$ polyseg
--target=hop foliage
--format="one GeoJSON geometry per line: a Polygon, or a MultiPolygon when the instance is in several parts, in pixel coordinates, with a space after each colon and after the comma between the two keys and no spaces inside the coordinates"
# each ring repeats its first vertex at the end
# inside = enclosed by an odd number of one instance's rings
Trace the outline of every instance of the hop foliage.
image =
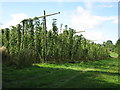
{"type": "MultiPolygon", "coordinates": [[[[6,46],[6,55],[9,56],[9,60],[6,61],[10,64],[18,66],[18,67],[23,66],[31,65],[33,63],[47,62],[50,63],[59,63],[72,62],[76,62],[92,60],[99,60],[105,58],[107,58],[109,55],[108,51],[105,47],[104,45],[97,44],[88,40],[82,35],[76,35],[75,32],[76,32],[74,29],[70,28],[69,29],[67,25],[65,25],[65,29],[60,33],[57,27],[57,23],[56,19],[53,19],[52,28],[53,26],[52,30],[46,31],[48,30],[45,30],[43,22],[40,22],[40,21],[37,17],[34,21],[30,19],[28,20],[24,20],[19,24],[15,27],[14,25],[11,29],[6,28],[1,30],[2,32],[2,44],[5,48],[6,46]]],[[[61,29],[62,31],[62,26],[61,29]]]]}

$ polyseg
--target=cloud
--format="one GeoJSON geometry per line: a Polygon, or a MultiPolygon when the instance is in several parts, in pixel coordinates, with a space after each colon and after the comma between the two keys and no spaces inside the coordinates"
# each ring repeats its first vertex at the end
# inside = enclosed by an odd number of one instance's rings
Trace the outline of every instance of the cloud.
{"type": "Polygon", "coordinates": [[[101,23],[102,25],[102,22],[106,21],[110,21],[112,23],[117,23],[118,21],[118,20],[117,16],[108,16],[110,17],[106,16],[102,16],[92,15],[90,10],[87,10],[82,7],[78,6],[80,7],[77,7],[76,12],[76,14],[73,14],[72,17],[72,25],[78,29],[86,29],[95,28],[99,26],[101,23]]]}
{"type": "Polygon", "coordinates": [[[117,23],[118,25],[118,16],[113,16],[112,20],[113,18],[113,22],[111,23],[117,23]]]}
{"type": "Polygon", "coordinates": [[[88,0],[86,1],[87,0],[83,1],[85,5],[85,6],[88,10],[93,8],[94,7],[93,3],[95,2],[88,2],[88,0]]]}
{"type": "Polygon", "coordinates": [[[97,43],[98,43],[102,44],[104,40],[105,42],[107,39],[103,33],[98,31],[93,31],[95,32],[91,31],[86,31],[88,32],[83,33],[84,37],[86,37],[86,39],[92,40],[97,43]],[[94,40],[95,40],[96,41],[94,41],[94,40]]]}
{"type": "Polygon", "coordinates": [[[13,19],[12,20],[2,26],[1,28],[9,28],[10,26],[14,26],[20,23],[20,21],[22,21],[24,19],[28,18],[28,16],[26,14],[22,13],[18,14],[12,14],[9,16],[13,19]]]}
{"type": "Polygon", "coordinates": [[[93,15],[91,9],[84,9],[83,7],[79,6],[78,6],[75,11],[75,13],[73,13],[71,17],[72,27],[76,29],[76,31],[84,30],[86,31],[85,34],[83,34],[87,39],[94,40],[98,40],[95,42],[99,43],[97,42],[101,43],[106,40],[109,38],[106,38],[106,37],[102,31],[99,31],[99,28],[101,28],[103,22],[110,21],[106,23],[116,23],[117,25],[118,21],[118,16],[105,16],[93,15]]]}
{"type": "Polygon", "coordinates": [[[114,6],[112,5],[99,5],[96,7],[103,7],[110,8],[114,6]]]}

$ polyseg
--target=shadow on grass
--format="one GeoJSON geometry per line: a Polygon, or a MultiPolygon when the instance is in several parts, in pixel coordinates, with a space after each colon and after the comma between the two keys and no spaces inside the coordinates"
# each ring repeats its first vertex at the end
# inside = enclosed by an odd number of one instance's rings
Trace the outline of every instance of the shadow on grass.
{"type": "Polygon", "coordinates": [[[77,71],[69,69],[55,68],[40,67],[32,66],[33,67],[29,67],[21,69],[15,69],[8,67],[10,68],[3,68],[3,73],[2,71],[3,76],[2,83],[3,88],[118,88],[120,84],[117,83],[117,79],[118,73],[103,72],[93,71],[77,71]],[[108,75],[114,79],[116,80],[109,80],[110,78],[108,77],[107,79],[107,77],[108,75]],[[105,76],[106,78],[102,78],[101,75],[105,76]]]}
{"type": "Polygon", "coordinates": [[[120,75],[120,73],[112,72],[99,71],[87,71],[90,72],[99,73],[109,75],[120,75]]]}

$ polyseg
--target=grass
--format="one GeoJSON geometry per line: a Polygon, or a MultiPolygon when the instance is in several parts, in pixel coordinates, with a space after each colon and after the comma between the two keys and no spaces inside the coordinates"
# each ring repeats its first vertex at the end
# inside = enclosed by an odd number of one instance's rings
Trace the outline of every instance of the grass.
{"type": "Polygon", "coordinates": [[[13,67],[7,67],[3,66],[3,70],[2,75],[3,73],[3,79],[2,83],[3,88],[117,88],[120,86],[120,82],[118,82],[118,75],[119,77],[118,68],[118,59],[116,58],[108,58],[110,59],[95,61],[87,62],[83,62],[75,64],[65,63],[67,64],[45,64],[47,63],[41,64],[34,64],[33,66],[20,69],[16,69],[13,67]]]}
{"type": "Polygon", "coordinates": [[[118,57],[118,54],[114,52],[110,52],[110,56],[113,57],[118,57]]]}

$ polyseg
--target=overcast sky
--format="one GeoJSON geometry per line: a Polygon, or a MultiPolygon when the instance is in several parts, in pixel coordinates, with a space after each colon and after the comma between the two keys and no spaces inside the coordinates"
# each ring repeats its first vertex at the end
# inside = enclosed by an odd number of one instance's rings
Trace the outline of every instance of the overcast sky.
{"type": "Polygon", "coordinates": [[[46,10],[46,14],[50,14],[56,12],[60,12],[60,14],[48,17],[47,18],[47,28],[50,29],[51,29],[52,25],[52,19],[55,18],[57,19],[57,26],[60,27],[60,24],[63,23],[63,26],[66,25],[69,27],[76,29],[76,31],[85,30],[85,32],[84,33],[80,33],[82,34],[88,39],[93,40],[97,40],[96,43],[101,43],[104,41],[108,40],[112,40],[115,44],[118,38],[118,2],[97,2],[90,0],[90,2],[86,1],[79,0],[81,1],[71,0],[67,0],[67,2],[64,1],[66,0],[56,0],[56,2],[53,0],[55,2],[49,1],[49,2],[45,0],[47,2],[43,2],[43,0],[38,2],[38,0],[36,1],[30,0],[32,1],[31,3],[29,0],[23,0],[28,2],[14,2],[15,1],[13,0],[8,0],[10,1],[14,1],[12,2],[0,2],[0,22],[1,26],[0,28],[5,28],[10,26],[11,25],[15,25],[19,23],[22,20],[26,18],[32,18],[34,17],[43,15],[43,10],[46,10]]]}

